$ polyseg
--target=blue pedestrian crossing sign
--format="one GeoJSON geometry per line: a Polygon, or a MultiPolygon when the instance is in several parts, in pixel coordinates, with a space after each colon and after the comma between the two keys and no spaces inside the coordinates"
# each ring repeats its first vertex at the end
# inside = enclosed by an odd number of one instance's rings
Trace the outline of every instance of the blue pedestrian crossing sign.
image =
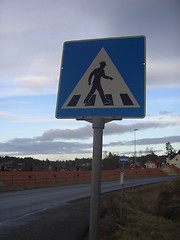
{"type": "Polygon", "coordinates": [[[104,39],[97,39],[74,41],[68,41],[64,43],[61,65],[59,85],[57,100],[56,113],[56,118],[107,117],[132,118],[143,118],[145,115],[145,70],[146,66],[145,59],[145,36],[136,36],[134,37],[108,38],[104,39]]]}

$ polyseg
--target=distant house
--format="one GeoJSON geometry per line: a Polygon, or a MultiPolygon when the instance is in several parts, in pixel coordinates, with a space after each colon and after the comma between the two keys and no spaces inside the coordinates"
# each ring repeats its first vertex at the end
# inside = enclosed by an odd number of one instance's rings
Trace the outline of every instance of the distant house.
{"type": "Polygon", "coordinates": [[[167,164],[172,165],[173,165],[178,168],[180,168],[180,151],[177,151],[179,152],[173,155],[169,156],[168,156],[166,160],[167,164]]]}
{"type": "Polygon", "coordinates": [[[23,164],[21,163],[8,162],[7,164],[7,162],[3,162],[0,167],[1,171],[21,171],[23,166],[23,164]]]}
{"type": "Polygon", "coordinates": [[[159,161],[154,161],[156,160],[152,161],[148,160],[150,161],[148,161],[144,164],[145,168],[158,168],[160,165],[159,161]]]}

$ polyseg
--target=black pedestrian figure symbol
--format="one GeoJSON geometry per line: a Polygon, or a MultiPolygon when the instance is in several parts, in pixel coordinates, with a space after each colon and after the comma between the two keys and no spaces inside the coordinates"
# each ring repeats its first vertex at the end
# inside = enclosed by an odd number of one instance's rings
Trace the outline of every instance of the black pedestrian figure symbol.
{"type": "Polygon", "coordinates": [[[106,75],[104,69],[106,65],[106,63],[107,62],[103,61],[99,63],[100,65],[100,67],[93,70],[90,74],[88,80],[88,85],[91,85],[91,81],[92,83],[92,88],[86,97],[84,101],[85,105],[91,105],[91,99],[96,90],[98,91],[102,101],[104,105],[107,105],[111,103],[111,101],[107,99],[102,88],[101,83],[101,78],[113,80],[113,78],[106,75]],[[93,78],[93,82],[92,81],[92,78],[93,78]]]}

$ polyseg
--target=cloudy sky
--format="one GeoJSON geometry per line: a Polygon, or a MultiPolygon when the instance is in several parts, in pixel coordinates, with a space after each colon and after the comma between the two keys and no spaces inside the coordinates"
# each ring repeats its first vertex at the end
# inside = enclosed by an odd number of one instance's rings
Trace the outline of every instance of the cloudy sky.
{"type": "Polygon", "coordinates": [[[90,0],[8,0],[0,0],[0,155],[27,156],[36,157],[40,159],[61,160],[92,156],[92,137],[93,131],[90,123],[73,119],[59,120],[55,119],[55,111],[62,51],[63,41],[102,38],[145,35],[147,43],[146,55],[146,80],[147,84],[146,115],[145,119],[128,119],[120,121],[116,121],[106,124],[103,140],[103,153],[110,152],[118,154],[134,154],[134,141],[136,137],[137,155],[151,148],[158,154],[165,154],[165,142],[170,142],[176,150],[180,150],[180,33],[179,29],[180,19],[180,0],[174,0],[90,0]],[[139,129],[135,133],[134,129],[139,129]]]}

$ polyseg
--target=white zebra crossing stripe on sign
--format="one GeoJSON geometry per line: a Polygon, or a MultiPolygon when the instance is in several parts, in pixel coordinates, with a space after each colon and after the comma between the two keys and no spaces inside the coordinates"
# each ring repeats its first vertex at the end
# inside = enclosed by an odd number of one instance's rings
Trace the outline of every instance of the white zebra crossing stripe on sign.
{"type": "MultiPolygon", "coordinates": [[[[69,96],[64,103],[62,107],[63,109],[78,108],[135,108],[139,108],[139,104],[131,92],[121,75],[113,63],[111,59],[107,53],[104,48],[102,48],[92,62],[69,96]],[[106,100],[103,100],[98,90],[97,86],[88,102],[84,102],[89,92],[91,91],[93,84],[88,85],[88,81],[89,77],[94,70],[99,68],[104,62],[106,68],[104,69],[105,77],[101,76],[100,83],[106,100]],[[113,79],[106,79],[106,75],[107,76],[113,79]]],[[[92,83],[94,78],[95,80],[95,76],[92,76],[92,83]]]]}

